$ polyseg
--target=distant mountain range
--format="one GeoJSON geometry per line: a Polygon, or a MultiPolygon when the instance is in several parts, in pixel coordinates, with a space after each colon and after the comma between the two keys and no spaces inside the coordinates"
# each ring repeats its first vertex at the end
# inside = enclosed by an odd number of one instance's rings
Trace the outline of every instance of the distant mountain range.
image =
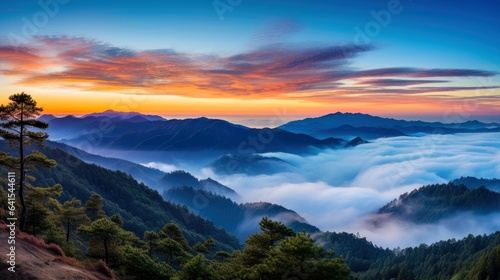
{"type": "Polygon", "coordinates": [[[165,176],[165,172],[152,168],[148,167],[129,161],[121,159],[109,157],[106,157],[89,153],[80,149],[73,147],[63,143],[48,140],[44,142],[46,146],[59,149],[88,163],[92,163],[114,171],[118,170],[131,175],[138,181],[143,183],[153,188],[157,185],[158,181],[165,176]]]}
{"type": "Polygon", "coordinates": [[[153,151],[157,152],[168,151],[194,152],[199,151],[222,153],[233,153],[246,154],[268,152],[280,152],[303,153],[309,152],[311,148],[319,149],[341,147],[348,142],[342,139],[328,138],[320,140],[305,134],[298,134],[279,129],[256,129],[234,124],[223,120],[202,118],[178,120],[160,120],[155,117],[131,113],[104,112],[79,118],[72,116],[57,118],[44,115],[39,118],[49,123],[48,132],[52,139],[57,139],[72,146],[102,149],[137,151],[153,151]]]}
{"type": "Polygon", "coordinates": [[[45,141],[45,146],[53,148],[57,148],[86,162],[95,164],[111,170],[118,170],[131,175],[135,179],[160,192],[162,192],[168,189],[185,185],[210,192],[236,200],[242,199],[234,190],[210,178],[199,180],[189,173],[181,170],[174,171],[166,173],[157,169],[151,168],[125,160],[116,158],[110,158],[92,154],[86,152],[77,148],[62,143],[51,141],[45,141]]]}
{"type": "Polygon", "coordinates": [[[339,112],[315,118],[308,118],[287,123],[278,128],[296,133],[303,133],[321,139],[328,137],[351,138],[358,136],[364,139],[373,139],[383,137],[388,137],[401,136],[419,133],[430,133],[434,134],[453,133],[482,132],[500,132],[500,123],[484,123],[477,121],[470,121],[459,123],[449,123],[399,120],[389,118],[385,118],[358,113],[344,113],[339,112]]]}
{"type": "Polygon", "coordinates": [[[228,154],[230,155],[225,155],[212,162],[208,165],[215,173],[224,175],[241,174],[253,175],[264,174],[273,174],[281,172],[288,172],[297,171],[297,168],[291,164],[281,159],[253,154],[248,155],[228,154]]]}
{"type": "Polygon", "coordinates": [[[160,121],[167,120],[162,117],[155,115],[147,115],[136,112],[120,112],[112,110],[107,110],[103,112],[101,112],[88,114],[83,116],[84,117],[101,117],[116,118],[124,120],[143,121],[141,120],[156,121],[160,121]]]}
{"type": "Polygon", "coordinates": [[[210,178],[200,180],[195,177],[189,173],[181,170],[177,170],[165,174],[156,184],[156,189],[159,189],[163,191],[167,191],[173,188],[185,186],[188,186],[198,190],[200,190],[229,198],[235,200],[240,200],[241,198],[239,194],[232,189],[210,178]]]}

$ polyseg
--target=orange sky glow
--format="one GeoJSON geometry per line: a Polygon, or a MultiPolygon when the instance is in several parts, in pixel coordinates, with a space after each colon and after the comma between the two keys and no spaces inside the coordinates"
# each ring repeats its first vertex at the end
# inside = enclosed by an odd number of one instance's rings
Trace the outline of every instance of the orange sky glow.
{"type": "MultiPolygon", "coordinates": [[[[355,71],[340,68],[332,71],[336,64],[344,63],[347,57],[330,57],[332,64],[326,69],[322,60],[321,64],[295,59],[312,50],[291,50],[283,56],[279,50],[258,51],[231,57],[216,57],[199,54],[151,51],[130,52],[115,49],[97,42],[80,38],[49,38],[38,38],[33,46],[16,47],[0,46],[0,95],[2,104],[6,103],[9,95],[23,91],[32,95],[47,113],[58,115],[81,115],[111,109],[117,111],[134,111],[171,117],[196,117],[200,116],[217,117],[276,117],[286,120],[309,116],[317,116],[339,111],[346,112],[359,112],[382,116],[427,115],[437,116],[450,114],[481,116],[498,116],[500,107],[499,90],[493,79],[496,73],[481,70],[390,68],[355,71]],[[293,61],[287,64],[282,61],[293,61]]],[[[370,50],[357,47],[353,51],[362,52],[370,50]]]]}

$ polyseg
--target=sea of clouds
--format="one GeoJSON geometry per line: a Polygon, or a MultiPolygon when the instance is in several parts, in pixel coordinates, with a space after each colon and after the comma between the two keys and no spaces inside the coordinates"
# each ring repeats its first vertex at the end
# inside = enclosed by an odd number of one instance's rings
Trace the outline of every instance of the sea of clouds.
{"type": "Polygon", "coordinates": [[[472,176],[480,178],[500,178],[500,133],[474,133],[475,134],[427,135],[408,137],[380,138],[369,143],[346,149],[325,150],[315,155],[304,156],[282,153],[268,153],[262,155],[280,158],[296,166],[299,172],[252,176],[241,174],[224,176],[216,174],[209,168],[204,169],[196,175],[203,178],[210,177],[236,190],[247,202],[264,201],[275,203],[294,210],[324,231],[337,231],[358,232],[377,245],[387,247],[398,247],[415,246],[423,242],[430,243],[449,238],[462,238],[470,233],[477,234],[490,233],[500,229],[500,215],[474,216],[466,213],[435,224],[419,225],[397,221],[387,221],[375,228],[369,221],[380,207],[404,193],[427,184],[444,183],[462,176],[472,176]]]}

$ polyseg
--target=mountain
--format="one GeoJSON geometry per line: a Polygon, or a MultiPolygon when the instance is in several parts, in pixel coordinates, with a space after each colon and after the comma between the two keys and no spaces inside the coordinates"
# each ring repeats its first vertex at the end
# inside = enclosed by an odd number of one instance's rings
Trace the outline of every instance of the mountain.
{"type": "MultiPolygon", "coordinates": [[[[482,264],[485,258],[491,258],[491,254],[500,243],[500,231],[489,235],[480,235],[476,236],[470,235],[460,240],[452,239],[437,242],[430,245],[422,244],[416,247],[412,247],[401,249],[396,249],[390,254],[378,254],[373,255],[373,247],[368,244],[367,246],[355,247],[344,255],[347,264],[351,263],[354,258],[350,257],[350,253],[359,256],[363,252],[367,252],[367,259],[370,264],[368,268],[359,266],[364,270],[353,270],[354,279],[365,280],[396,279],[424,279],[428,280],[451,279],[455,280],[476,279],[492,279],[487,277],[488,273],[470,274],[471,278],[463,277],[473,270],[482,266],[493,268],[493,262],[486,264],[482,264]]],[[[340,242],[332,244],[343,246],[340,242]]]]}
{"type": "Polygon", "coordinates": [[[402,194],[398,199],[396,199],[382,207],[377,214],[388,215],[392,218],[394,218],[417,223],[430,223],[456,214],[465,212],[479,214],[484,214],[500,212],[500,193],[489,190],[482,186],[474,189],[470,189],[463,185],[456,185],[453,183],[439,184],[424,186],[409,193],[402,194]]]}
{"type": "Polygon", "coordinates": [[[220,174],[227,175],[243,173],[248,175],[269,174],[273,174],[281,172],[287,172],[296,171],[295,167],[286,161],[273,157],[269,157],[253,154],[243,155],[233,154],[229,154],[220,157],[208,165],[215,173],[220,174]]]}
{"type": "Polygon", "coordinates": [[[365,139],[372,139],[382,137],[388,137],[401,136],[406,134],[425,133],[449,133],[472,132],[496,132],[500,131],[500,123],[484,123],[477,121],[470,121],[459,123],[448,123],[434,122],[414,121],[398,120],[390,118],[385,118],[358,113],[344,113],[338,112],[315,118],[309,118],[289,122],[279,127],[281,129],[296,133],[304,133],[321,139],[327,137],[336,137],[359,136],[365,139]]]}
{"type": "Polygon", "coordinates": [[[37,118],[37,119],[41,121],[48,122],[53,119],[58,118],[53,115],[49,114],[45,114],[41,116],[37,118]]]}
{"type": "Polygon", "coordinates": [[[391,128],[375,127],[367,126],[355,127],[351,125],[343,125],[341,126],[317,131],[313,133],[315,137],[321,138],[330,137],[336,137],[343,138],[347,139],[355,137],[360,137],[366,139],[374,139],[383,137],[387,137],[406,136],[406,134],[397,129],[391,128]]]}
{"type": "MultiPolygon", "coordinates": [[[[59,201],[65,201],[74,197],[84,202],[94,193],[102,195],[105,212],[110,215],[117,213],[123,217],[124,229],[132,231],[138,236],[143,236],[145,230],[160,230],[166,223],[173,222],[183,229],[184,234],[190,243],[202,242],[210,236],[216,240],[219,248],[228,251],[240,248],[240,243],[235,237],[224,230],[217,227],[211,222],[189,212],[187,208],[176,205],[164,200],[158,192],[135,180],[131,176],[120,171],[112,171],[96,165],[87,163],[59,149],[47,147],[41,150],[48,158],[53,159],[57,162],[57,166],[49,170],[41,168],[34,174],[36,185],[42,187],[50,187],[59,182],[63,187],[63,193],[59,201]]],[[[0,141],[0,150],[9,151],[7,141],[0,141]]]]}
{"type": "Polygon", "coordinates": [[[74,156],[82,160],[87,163],[92,163],[114,171],[119,170],[131,175],[138,181],[143,183],[146,185],[154,188],[159,180],[166,174],[158,169],[151,168],[125,160],[121,159],[101,156],[88,153],[80,149],[59,142],[49,141],[48,140],[44,142],[46,146],[53,148],[57,148],[62,150],[69,154],[74,156]]]}
{"type": "Polygon", "coordinates": [[[483,186],[488,189],[496,192],[500,192],[500,179],[485,179],[481,178],[479,179],[475,177],[461,177],[461,178],[453,180],[452,182],[457,185],[462,184],[468,187],[473,189],[478,187],[483,186]]]}
{"type": "Polygon", "coordinates": [[[241,199],[238,193],[226,186],[210,178],[200,180],[195,177],[189,173],[181,170],[177,170],[165,174],[156,184],[156,188],[163,191],[178,187],[187,186],[208,192],[211,192],[215,194],[237,200],[241,199]]]}
{"type": "Polygon", "coordinates": [[[352,147],[363,144],[368,143],[368,142],[364,140],[360,137],[359,136],[349,141],[346,145],[346,146],[351,147],[352,147]]]}
{"type": "Polygon", "coordinates": [[[278,205],[264,202],[240,204],[235,203],[231,199],[204,190],[186,186],[171,188],[163,192],[163,198],[172,202],[187,206],[190,211],[210,220],[234,234],[241,240],[245,240],[250,234],[255,233],[259,231],[259,222],[264,216],[281,222],[289,226],[298,232],[305,230],[312,233],[319,232],[319,229],[311,225],[303,218],[295,212],[278,205]]]}
{"type": "Polygon", "coordinates": [[[120,112],[112,110],[108,110],[101,112],[97,113],[93,113],[82,116],[85,117],[106,117],[111,119],[114,118],[118,118],[124,120],[130,120],[136,118],[136,120],[143,119],[147,121],[161,121],[165,120],[164,118],[156,115],[147,115],[136,112],[120,112]]]}
{"type": "Polygon", "coordinates": [[[326,233],[316,234],[314,238],[317,244],[327,250],[333,249],[334,255],[331,257],[342,257],[345,259],[346,263],[354,273],[367,271],[377,259],[386,259],[395,256],[394,252],[388,249],[384,249],[376,246],[365,238],[351,233],[341,232],[324,232],[326,233]]]}
{"type": "Polygon", "coordinates": [[[145,121],[115,118],[110,118],[106,116],[96,116],[92,115],[81,118],[70,116],[50,120],[48,132],[52,139],[60,139],[65,143],[88,151],[89,149],[104,150],[148,151],[155,152],[168,151],[195,152],[200,151],[222,153],[233,153],[246,154],[279,151],[283,152],[302,153],[310,152],[311,148],[335,148],[343,145],[345,140],[330,138],[319,140],[308,135],[293,133],[279,129],[256,129],[234,124],[223,120],[202,118],[179,120],[167,120],[145,121]]]}

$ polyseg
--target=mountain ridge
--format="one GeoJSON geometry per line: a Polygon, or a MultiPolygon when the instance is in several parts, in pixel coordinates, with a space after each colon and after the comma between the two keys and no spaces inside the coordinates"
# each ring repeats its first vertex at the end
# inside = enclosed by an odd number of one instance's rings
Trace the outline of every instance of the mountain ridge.
{"type": "Polygon", "coordinates": [[[402,136],[406,134],[412,134],[421,132],[430,133],[448,133],[471,132],[496,132],[500,131],[500,123],[485,123],[477,121],[478,120],[453,123],[432,122],[399,120],[392,118],[386,118],[359,113],[345,113],[337,112],[317,117],[291,121],[278,127],[295,133],[304,133],[318,138],[331,137],[339,137],[348,135],[355,136],[359,136],[368,139],[372,139],[382,137],[402,136]]]}

